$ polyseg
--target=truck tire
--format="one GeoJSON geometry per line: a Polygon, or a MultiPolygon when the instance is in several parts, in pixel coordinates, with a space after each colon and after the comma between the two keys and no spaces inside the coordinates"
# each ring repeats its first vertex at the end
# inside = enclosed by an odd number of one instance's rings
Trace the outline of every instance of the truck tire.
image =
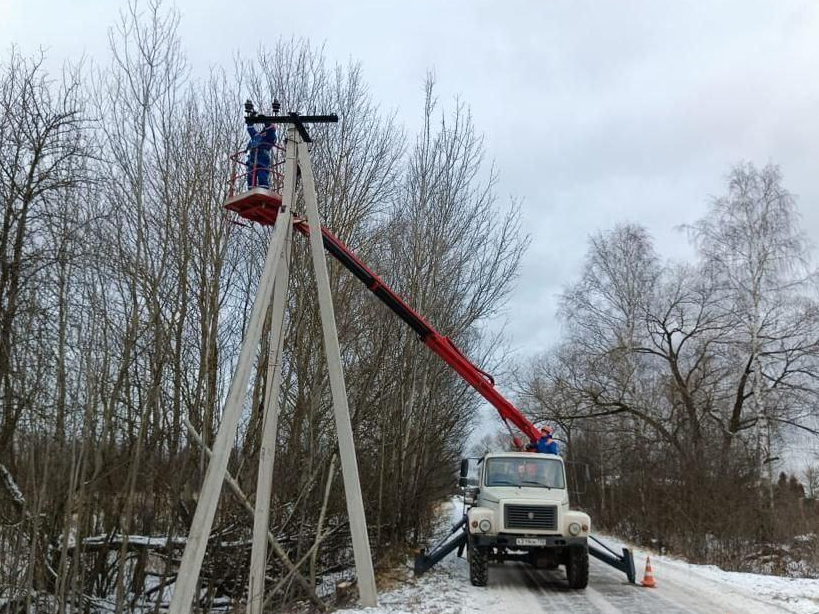
{"type": "Polygon", "coordinates": [[[589,575],[589,562],[588,547],[584,546],[569,546],[565,566],[569,587],[573,589],[583,589],[587,587],[589,575]]]}
{"type": "Polygon", "coordinates": [[[469,550],[470,581],[473,586],[483,587],[487,585],[488,579],[488,552],[484,549],[472,545],[469,550]]]}

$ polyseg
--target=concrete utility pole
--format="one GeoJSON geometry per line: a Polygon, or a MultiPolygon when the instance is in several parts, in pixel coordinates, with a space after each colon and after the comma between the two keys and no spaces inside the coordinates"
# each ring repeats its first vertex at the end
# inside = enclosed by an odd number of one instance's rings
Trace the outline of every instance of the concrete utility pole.
{"type": "MultiPolygon", "coordinates": [[[[311,120],[326,121],[328,116],[301,117],[297,122],[291,116],[272,118],[292,125],[287,132],[284,179],[281,202],[275,215],[275,225],[236,369],[234,374],[180,567],[168,614],[188,614],[194,601],[197,583],[223,483],[227,475],[227,466],[260,340],[265,315],[272,304],[269,358],[263,420],[263,431],[258,473],[248,595],[248,614],[262,614],[265,591],[264,583],[268,541],[268,529],[281,380],[282,353],[289,272],[288,262],[293,229],[293,205],[296,201],[297,177],[300,169],[302,190],[310,232],[310,247],[317,285],[317,290],[345,490],[361,606],[377,606],[377,595],[350,416],[332,300],[330,282],[322,242],[321,225],[307,135],[304,123],[311,120]]],[[[257,198],[262,188],[255,188],[230,200],[238,206],[245,195],[257,198]]]]}
{"type": "Polygon", "coordinates": [[[339,444],[339,451],[358,579],[358,585],[361,604],[365,606],[377,606],[377,595],[372,564],[372,560],[359,477],[346,389],[342,366],[328,271],[322,242],[321,227],[311,161],[306,145],[299,146],[299,161],[302,173],[303,193],[306,206],[307,219],[310,227],[310,245],[317,284],[321,319],[339,444]]]}
{"type": "MultiPolygon", "coordinates": [[[[274,285],[269,346],[269,355],[264,406],[262,440],[260,450],[254,516],[253,536],[248,591],[248,614],[262,614],[265,588],[264,584],[267,561],[267,533],[269,525],[270,506],[279,410],[279,393],[282,375],[282,357],[289,272],[290,245],[293,233],[291,229],[285,236],[274,285]]],[[[289,210],[295,200],[295,180],[298,162],[295,142],[288,142],[286,152],[283,208],[286,201],[289,210]]]]}

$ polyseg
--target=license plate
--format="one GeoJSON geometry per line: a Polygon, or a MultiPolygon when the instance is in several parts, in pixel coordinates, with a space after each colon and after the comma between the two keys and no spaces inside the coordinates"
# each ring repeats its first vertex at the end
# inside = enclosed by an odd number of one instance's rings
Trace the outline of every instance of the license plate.
{"type": "Polygon", "coordinates": [[[516,545],[523,546],[546,546],[548,542],[546,539],[530,538],[516,538],[516,545]]]}

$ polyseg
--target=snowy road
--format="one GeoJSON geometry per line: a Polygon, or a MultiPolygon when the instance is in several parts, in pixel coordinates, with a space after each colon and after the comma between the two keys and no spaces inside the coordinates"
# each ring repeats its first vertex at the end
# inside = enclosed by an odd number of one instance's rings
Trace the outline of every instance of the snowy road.
{"type": "MultiPolygon", "coordinates": [[[[380,594],[379,607],[346,611],[364,614],[530,614],[534,613],[563,614],[819,614],[819,580],[793,579],[723,571],[715,567],[689,564],[669,557],[650,555],[657,588],[650,589],[628,584],[624,575],[592,558],[590,562],[590,582],[587,590],[568,590],[563,568],[553,571],[537,570],[520,563],[490,564],[488,587],[481,588],[470,586],[467,560],[457,558],[453,553],[421,578],[414,578],[409,571],[398,585],[380,594]]],[[[645,552],[635,551],[638,578],[642,578],[645,552]]],[[[451,511],[456,519],[462,511],[454,500],[451,511]]]]}
{"type": "Polygon", "coordinates": [[[651,560],[658,588],[649,589],[627,584],[623,575],[595,560],[591,561],[590,585],[587,589],[578,591],[567,589],[563,568],[553,571],[536,570],[521,563],[493,564],[490,568],[489,585],[482,589],[469,584],[467,562],[452,555],[423,577],[409,580],[408,584],[381,594],[379,607],[357,611],[369,614],[488,614],[492,613],[605,614],[819,614],[819,581],[772,578],[747,574],[727,574],[736,577],[728,582],[719,576],[725,573],[710,567],[695,566],[662,557],[651,560]]]}
{"type": "MultiPolygon", "coordinates": [[[[700,579],[687,583],[679,581],[675,572],[673,580],[666,572],[665,565],[654,562],[654,574],[659,583],[657,589],[648,589],[627,584],[623,575],[595,560],[591,560],[590,586],[581,592],[566,588],[565,574],[561,569],[554,571],[542,571],[520,564],[505,564],[492,567],[491,585],[485,589],[495,603],[493,609],[504,610],[510,606],[513,612],[518,607],[527,607],[526,611],[561,612],[576,614],[724,614],[751,614],[795,611],[767,602],[762,602],[717,583],[709,587],[700,579]]],[[[467,567],[463,561],[463,574],[467,567]]]]}

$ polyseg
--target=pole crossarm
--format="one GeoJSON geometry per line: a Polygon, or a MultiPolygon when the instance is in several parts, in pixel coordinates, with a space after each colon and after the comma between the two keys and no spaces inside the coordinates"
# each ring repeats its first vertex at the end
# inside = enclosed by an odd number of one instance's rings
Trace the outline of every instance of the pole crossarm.
{"type": "Polygon", "coordinates": [[[306,128],[306,124],[321,123],[336,123],[340,120],[336,114],[318,115],[301,115],[296,112],[291,112],[286,115],[264,115],[253,112],[246,115],[245,122],[248,125],[260,123],[265,124],[290,124],[295,127],[304,143],[313,142],[306,128]]]}

